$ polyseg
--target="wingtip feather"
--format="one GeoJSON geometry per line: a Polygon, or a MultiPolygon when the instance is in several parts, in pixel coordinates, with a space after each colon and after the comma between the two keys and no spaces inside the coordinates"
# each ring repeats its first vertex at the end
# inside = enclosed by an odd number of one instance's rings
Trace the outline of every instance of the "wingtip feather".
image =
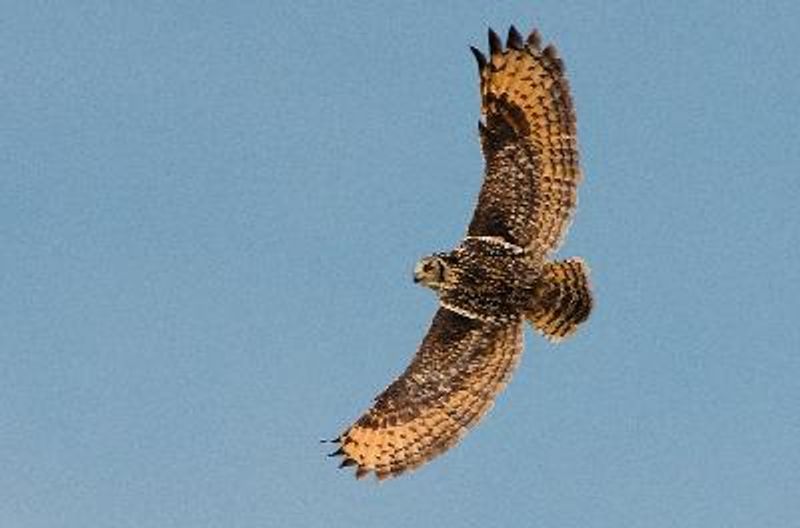
{"type": "Polygon", "coordinates": [[[480,50],[473,46],[470,46],[470,50],[471,50],[475,58],[478,65],[479,71],[482,71],[485,67],[487,63],[487,59],[483,53],[480,50]]]}
{"type": "Polygon", "coordinates": [[[502,42],[500,38],[496,32],[491,28],[489,28],[488,33],[488,40],[490,52],[491,55],[501,54],[503,50],[502,42]]]}
{"type": "Polygon", "coordinates": [[[515,27],[514,25],[511,25],[508,30],[507,43],[507,47],[511,49],[520,50],[523,48],[523,40],[521,35],[515,27]]]}
{"type": "Polygon", "coordinates": [[[532,50],[540,51],[542,41],[541,36],[538,29],[533,29],[527,38],[527,44],[532,50]]]}

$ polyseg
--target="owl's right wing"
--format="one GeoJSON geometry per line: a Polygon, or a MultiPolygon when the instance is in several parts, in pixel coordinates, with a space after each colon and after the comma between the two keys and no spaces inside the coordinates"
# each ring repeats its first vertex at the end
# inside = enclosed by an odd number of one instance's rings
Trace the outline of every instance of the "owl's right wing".
{"type": "Polygon", "coordinates": [[[576,204],[578,183],[581,179],[578,157],[575,113],[563,65],[552,46],[541,49],[538,32],[533,31],[525,41],[512,25],[505,50],[497,34],[489,30],[490,55],[488,59],[477,49],[471,48],[478,62],[481,88],[481,112],[484,121],[480,124],[481,142],[486,164],[485,177],[474,215],[468,230],[469,236],[498,236],[522,248],[532,248],[542,255],[549,255],[558,247],[566,231],[576,204]]]}
{"type": "Polygon", "coordinates": [[[334,441],[341,444],[339,449],[330,455],[344,457],[340,467],[355,465],[357,478],[373,470],[380,480],[418,467],[454,445],[492,406],[495,396],[504,388],[522,352],[522,322],[490,323],[468,318],[440,307],[418,352],[404,373],[377,397],[373,407],[334,441]]]}

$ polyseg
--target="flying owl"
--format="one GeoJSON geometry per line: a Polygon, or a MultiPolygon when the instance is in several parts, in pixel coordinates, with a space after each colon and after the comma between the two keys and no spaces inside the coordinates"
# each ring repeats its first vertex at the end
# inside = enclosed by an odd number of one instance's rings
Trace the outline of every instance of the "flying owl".
{"type": "Polygon", "coordinates": [[[489,58],[473,47],[480,75],[481,117],[478,128],[485,162],[484,182],[465,238],[454,250],[425,257],[414,267],[413,280],[435,291],[440,304],[427,335],[406,371],[377,397],[372,408],[333,441],[341,446],[330,455],[343,457],[340,467],[355,466],[358,479],[373,471],[380,480],[419,467],[455,444],[492,406],[495,397],[505,386],[523,350],[523,330],[525,321],[551,341],[559,341],[573,334],[592,311],[587,265],[579,258],[557,261],[551,260],[567,229],[576,205],[576,190],[581,178],[577,150],[575,113],[562,62],[551,44],[542,49],[540,35],[535,29],[526,39],[511,25],[505,45],[493,30],[488,30],[489,58]]]}

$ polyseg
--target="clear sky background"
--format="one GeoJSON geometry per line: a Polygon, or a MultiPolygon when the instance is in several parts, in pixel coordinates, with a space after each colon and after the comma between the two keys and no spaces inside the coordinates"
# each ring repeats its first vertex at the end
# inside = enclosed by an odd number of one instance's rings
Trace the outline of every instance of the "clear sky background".
{"type": "Polygon", "coordinates": [[[364,2],[2,2],[0,33],[0,527],[187,527],[498,526],[623,527],[798,526],[800,515],[800,210],[800,5],[795,2],[364,2]],[[483,164],[477,143],[478,87],[470,43],[484,47],[487,25],[504,32],[510,22],[526,31],[536,24],[564,55],[577,106],[583,170],[579,211],[560,256],[582,255],[592,267],[597,303],[591,320],[574,339],[556,347],[527,331],[524,360],[491,414],[455,449],[411,475],[379,484],[339,470],[318,441],[339,434],[410,361],[436,307],[433,294],[411,283],[411,267],[419,256],[454,246],[463,234],[480,184],[483,164]]]}

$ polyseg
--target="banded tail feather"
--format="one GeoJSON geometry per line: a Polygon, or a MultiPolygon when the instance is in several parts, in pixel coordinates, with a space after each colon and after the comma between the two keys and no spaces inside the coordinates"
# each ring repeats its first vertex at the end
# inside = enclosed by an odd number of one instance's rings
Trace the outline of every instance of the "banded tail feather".
{"type": "Polygon", "coordinates": [[[557,342],[569,337],[577,330],[578,326],[588,318],[593,306],[593,301],[589,280],[589,268],[581,258],[574,258],[562,261],[546,263],[542,277],[541,294],[535,299],[533,307],[526,313],[526,319],[549,340],[557,342]]]}

